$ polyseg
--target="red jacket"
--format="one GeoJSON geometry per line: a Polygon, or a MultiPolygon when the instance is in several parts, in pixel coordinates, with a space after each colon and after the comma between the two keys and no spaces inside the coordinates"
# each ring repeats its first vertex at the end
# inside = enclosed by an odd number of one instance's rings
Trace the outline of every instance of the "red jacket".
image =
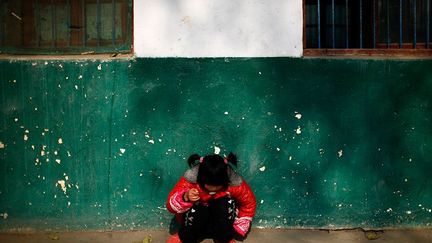
{"type": "Polygon", "coordinates": [[[183,199],[183,194],[190,189],[195,188],[199,191],[199,195],[200,197],[199,202],[204,203],[204,204],[211,200],[227,196],[235,200],[238,208],[238,214],[233,226],[240,234],[245,235],[255,214],[256,206],[256,200],[254,195],[248,184],[244,181],[242,177],[237,174],[230,168],[228,168],[228,173],[230,181],[228,188],[224,191],[220,191],[215,194],[211,195],[201,188],[197,182],[197,177],[199,165],[187,170],[174,187],[168,196],[166,206],[169,211],[180,216],[187,211],[193,206],[193,202],[185,202],[183,199]]]}

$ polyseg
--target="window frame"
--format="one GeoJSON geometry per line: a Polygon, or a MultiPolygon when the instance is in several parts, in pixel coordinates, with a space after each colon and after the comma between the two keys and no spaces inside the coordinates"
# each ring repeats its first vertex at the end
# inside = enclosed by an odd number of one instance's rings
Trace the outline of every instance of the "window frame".
{"type": "MultiPolygon", "coordinates": [[[[13,55],[71,55],[94,54],[103,54],[112,53],[129,54],[133,53],[133,0],[124,0],[123,8],[125,8],[124,19],[120,19],[122,27],[122,41],[123,43],[115,45],[97,45],[97,40],[86,39],[86,44],[82,43],[83,36],[84,30],[79,33],[73,34],[73,29],[69,29],[70,41],[71,45],[51,46],[44,45],[23,47],[0,45],[0,54],[13,55]],[[72,45],[72,43],[76,43],[78,42],[82,44],[78,45],[72,45]]],[[[71,18],[70,27],[85,21],[83,17],[76,19],[72,18],[73,14],[77,15],[81,14],[79,9],[73,9],[71,4],[70,14],[71,18]]],[[[36,28],[37,21],[35,16],[33,14],[33,21],[31,23],[34,28],[33,32],[37,32],[36,28]]],[[[97,0],[85,0],[79,3],[80,7],[83,2],[86,4],[96,3],[97,0]]],[[[50,4],[50,0],[38,0],[39,4],[50,4]]],[[[99,0],[102,3],[106,2],[109,3],[113,1],[109,0],[99,0]]],[[[21,21],[22,32],[25,33],[25,29],[23,27],[23,21],[21,21]]],[[[54,2],[54,4],[62,4],[67,1],[65,0],[60,3],[54,2]]],[[[67,40],[62,42],[65,43],[70,42],[67,40]]],[[[6,30],[2,27],[4,34],[6,30]]],[[[39,33],[33,33],[37,36],[39,33]]],[[[120,6],[118,2],[116,6],[120,6]]],[[[112,42],[111,38],[108,42],[112,42]]]]}
{"type": "MultiPolygon", "coordinates": [[[[389,48],[381,48],[377,46],[382,45],[377,39],[376,44],[377,48],[307,48],[307,41],[306,26],[307,18],[306,3],[308,0],[302,0],[303,8],[303,52],[303,56],[307,57],[309,56],[313,57],[326,56],[365,56],[388,57],[428,57],[432,58],[432,39],[429,48],[430,49],[426,48],[426,44],[417,42],[415,47],[413,47],[413,43],[405,43],[399,48],[398,43],[391,42],[389,48]]],[[[432,0],[431,1],[431,10],[432,12],[432,0]]]]}

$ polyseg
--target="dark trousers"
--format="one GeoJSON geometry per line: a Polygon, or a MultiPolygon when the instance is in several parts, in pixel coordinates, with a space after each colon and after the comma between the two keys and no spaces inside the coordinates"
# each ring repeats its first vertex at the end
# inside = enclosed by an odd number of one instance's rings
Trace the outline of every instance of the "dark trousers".
{"type": "Polygon", "coordinates": [[[196,243],[208,238],[215,240],[215,242],[226,243],[233,239],[235,235],[235,231],[233,227],[233,223],[236,215],[236,208],[235,201],[227,197],[221,198],[209,201],[208,205],[203,205],[199,203],[195,203],[193,207],[185,214],[184,224],[179,231],[179,237],[183,243],[196,243]]]}

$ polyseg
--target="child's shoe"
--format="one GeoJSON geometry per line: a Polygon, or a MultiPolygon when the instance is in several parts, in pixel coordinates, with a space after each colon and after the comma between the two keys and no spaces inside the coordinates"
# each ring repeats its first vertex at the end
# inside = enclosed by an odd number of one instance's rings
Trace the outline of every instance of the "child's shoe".
{"type": "Polygon", "coordinates": [[[166,243],[181,243],[181,241],[179,237],[178,233],[176,233],[172,235],[167,239],[166,243]]]}

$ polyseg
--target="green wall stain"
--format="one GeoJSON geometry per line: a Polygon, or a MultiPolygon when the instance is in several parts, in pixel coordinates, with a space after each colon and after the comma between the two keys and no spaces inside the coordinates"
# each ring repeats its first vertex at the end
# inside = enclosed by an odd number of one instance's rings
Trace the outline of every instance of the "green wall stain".
{"type": "Polygon", "coordinates": [[[242,59],[167,59],[163,58],[107,61],[0,61],[1,102],[0,151],[0,213],[8,216],[0,219],[0,229],[26,228],[51,229],[130,229],[168,227],[171,216],[164,208],[166,195],[187,167],[185,159],[192,153],[212,153],[216,145],[225,153],[232,151],[238,154],[241,161],[238,169],[256,192],[258,206],[254,226],[331,228],[350,227],[430,227],[432,211],[432,182],[429,178],[432,131],[431,120],[432,60],[405,61],[266,58],[242,59]],[[65,181],[65,193],[60,186],[65,181]]]}

